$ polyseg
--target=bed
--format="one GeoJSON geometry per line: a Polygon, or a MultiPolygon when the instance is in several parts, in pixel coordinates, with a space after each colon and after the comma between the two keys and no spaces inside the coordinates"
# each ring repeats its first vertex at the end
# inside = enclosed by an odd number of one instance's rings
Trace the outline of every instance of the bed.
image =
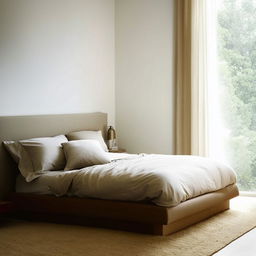
{"type": "MultiPolygon", "coordinates": [[[[238,195],[238,191],[237,186],[233,183],[218,189],[217,191],[205,193],[181,202],[173,206],[157,205],[151,201],[143,201],[135,202],[124,200],[100,199],[87,197],[85,198],[63,195],[57,197],[50,194],[38,193],[34,193],[34,189],[30,190],[24,188],[24,181],[18,174],[17,166],[1,145],[0,152],[0,195],[2,199],[8,198],[14,202],[17,216],[33,219],[69,223],[73,223],[104,227],[162,235],[166,235],[174,232],[200,221],[229,208],[229,200],[238,195]],[[15,192],[15,185],[17,181],[17,185],[16,189],[20,192],[15,192]]],[[[35,137],[52,136],[60,134],[66,134],[72,131],[87,130],[101,130],[104,135],[107,125],[107,115],[104,113],[92,113],[88,114],[51,115],[31,116],[0,117],[0,137],[1,141],[8,140],[17,140],[35,137]]],[[[36,189],[42,189],[35,185],[36,189]]]]}

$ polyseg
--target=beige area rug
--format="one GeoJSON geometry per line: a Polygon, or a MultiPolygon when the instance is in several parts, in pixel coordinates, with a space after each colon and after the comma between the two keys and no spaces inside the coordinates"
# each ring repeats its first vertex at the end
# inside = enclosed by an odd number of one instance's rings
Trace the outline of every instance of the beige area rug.
{"type": "Polygon", "coordinates": [[[176,255],[181,256],[201,256],[211,255],[215,252],[246,232],[256,226],[256,198],[239,197],[231,201],[231,205],[232,209],[186,229],[166,237],[147,235],[103,229],[69,225],[63,225],[46,223],[26,222],[14,221],[0,226],[0,255],[7,256],[75,256],[79,255],[94,256],[168,256],[176,255]]]}

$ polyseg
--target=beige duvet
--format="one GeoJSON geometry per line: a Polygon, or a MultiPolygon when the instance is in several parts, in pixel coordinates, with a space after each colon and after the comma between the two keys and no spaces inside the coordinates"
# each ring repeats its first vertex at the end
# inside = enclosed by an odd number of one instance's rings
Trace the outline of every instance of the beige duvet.
{"type": "MultiPolygon", "coordinates": [[[[69,195],[81,197],[88,197],[104,199],[119,200],[136,201],[149,200],[160,206],[165,206],[167,207],[174,206],[185,200],[210,192],[218,190],[236,182],[236,176],[233,170],[229,167],[225,165],[206,158],[190,156],[152,155],[132,155],[124,154],[120,159],[113,160],[111,163],[89,167],[78,170],[58,172],[48,172],[40,176],[38,179],[47,184],[50,193],[60,196],[63,195],[69,195]]],[[[120,158],[117,153],[114,158],[120,158]]]]}

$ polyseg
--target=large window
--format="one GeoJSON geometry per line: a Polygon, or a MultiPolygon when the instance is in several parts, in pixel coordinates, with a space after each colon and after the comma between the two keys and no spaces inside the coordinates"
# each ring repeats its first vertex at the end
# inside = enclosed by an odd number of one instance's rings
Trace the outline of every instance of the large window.
{"type": "Polygon", "coordinates": [[[216,156],[229,163],[236,171],[238,175],[238,183],[240,190],[247,191],[256,191],[256,0],[218,0],[216,22],[217,20],[216,41],[216,55],[218,56],[216,62],[217,66],[215,82],[211,84],[210,93],[210,154],[216,156]]]}

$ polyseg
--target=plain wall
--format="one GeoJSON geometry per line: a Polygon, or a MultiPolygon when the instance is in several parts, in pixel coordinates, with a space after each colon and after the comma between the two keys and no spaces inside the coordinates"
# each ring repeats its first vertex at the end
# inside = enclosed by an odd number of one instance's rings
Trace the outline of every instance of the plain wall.
{"type": "Polygon", "coordinates": [[[139,152],[172,154],[174,150],[174,92],[173,88],[174,66],[174,23],[173,0],[115,0],[115,7],[116,49],[116,124],[119,146],[125,148],[128,152],[135,153],[139,152]]]}
{"type": "Polygon", "coordinates": [[[116,127],[120,147],[126,148],[128,152],[173,153],[173,101],[173,33],[173,0],[31,0],[0,0],[0,115],[21,115],[96,112],[100,111],[108,113],[110,125],[115,125],[116,114],[116,127]]]}
{"type": "Polygon", "coordinates": [[[101,111],[109,114],[109,123],[115,124],[115,77],[114,73],[115,59],[114,34],[114,0],[0,0],[0,115],[19,115],[42,114],[75,113],[101,111]]]}

